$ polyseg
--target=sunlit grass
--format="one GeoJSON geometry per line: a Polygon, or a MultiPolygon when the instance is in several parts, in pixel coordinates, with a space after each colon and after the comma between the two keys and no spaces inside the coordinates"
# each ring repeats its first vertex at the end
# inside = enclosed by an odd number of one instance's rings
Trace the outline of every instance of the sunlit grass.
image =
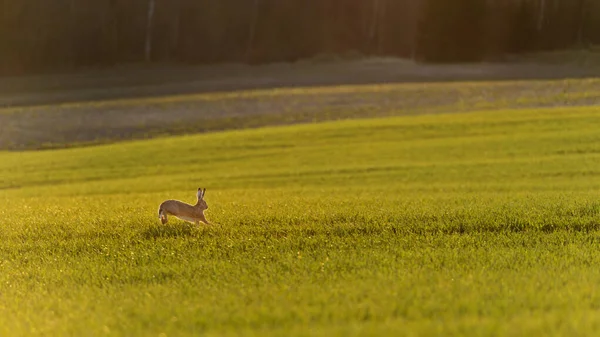
{"type": "Polygon", "coordinates": [[[0,335],[123,335],[355,335],[590,335],[600,327],[596,312],[600,306],[598,245],[600,241],[600,115],[597,108],[488,111],[459,114],[348,121],[159,139],[77,149],[0,154],[0,335]],[[175,220],[164,226],[158,223],[157,206],[165,197],[193,202],[197,187],[207,187],[208,217],[216,226],[198,227],[175,220]]]}

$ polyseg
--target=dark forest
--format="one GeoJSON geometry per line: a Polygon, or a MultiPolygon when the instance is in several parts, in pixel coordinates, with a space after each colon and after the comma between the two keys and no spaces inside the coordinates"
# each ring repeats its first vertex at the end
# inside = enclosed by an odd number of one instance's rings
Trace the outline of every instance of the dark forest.
{"type": "Polygon", "coordinates": [[[204,64],[228,62],[259,63],[290,61],[321,55],[350,54],[368,56],[392,56],[412,59],[421,62],[467,62],[499,59],[505,54],[583,47],[600,42],[600,0],[98,0],[92,1],[70,0],[0,0],[0,75],[16,75],[93,66],[109,66],[124,63],[157,62],[204,64]]]}

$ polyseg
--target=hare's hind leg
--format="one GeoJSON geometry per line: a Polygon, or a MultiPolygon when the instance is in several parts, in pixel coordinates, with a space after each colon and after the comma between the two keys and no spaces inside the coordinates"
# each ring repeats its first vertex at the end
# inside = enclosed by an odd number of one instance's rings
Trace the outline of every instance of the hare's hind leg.
{"type": "Polygon", "coordinates": [[[162,209],[160,210],[159,211],[159,218],[161,222],[163,225],[167,223],[168,221],[168,219],[166,214],[162,209]]]}

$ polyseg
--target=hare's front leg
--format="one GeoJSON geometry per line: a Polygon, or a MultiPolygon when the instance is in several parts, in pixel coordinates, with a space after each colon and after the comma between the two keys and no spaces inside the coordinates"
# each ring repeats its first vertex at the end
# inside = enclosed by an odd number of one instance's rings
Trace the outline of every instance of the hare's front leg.
{"type": "Polygon", "coordinates": [[[199,219],[201,221],[207,225],[211,225],[212,224],[208,222],[204,215],[205,214],[202,214],[199,219]]]}

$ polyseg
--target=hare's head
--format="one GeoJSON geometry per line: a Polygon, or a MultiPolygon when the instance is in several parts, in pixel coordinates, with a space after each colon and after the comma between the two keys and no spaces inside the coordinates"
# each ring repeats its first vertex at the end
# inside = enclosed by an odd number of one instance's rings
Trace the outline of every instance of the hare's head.
{"type": "Polygon", "coordinates": [[[206,189],[198,188],[197,194],[197,198],[198,200],[197,204],[200,205],[201,209],[204,210],[208,209],[208,206],[205,200],[203,199],[205,192],[206,189]]]}

